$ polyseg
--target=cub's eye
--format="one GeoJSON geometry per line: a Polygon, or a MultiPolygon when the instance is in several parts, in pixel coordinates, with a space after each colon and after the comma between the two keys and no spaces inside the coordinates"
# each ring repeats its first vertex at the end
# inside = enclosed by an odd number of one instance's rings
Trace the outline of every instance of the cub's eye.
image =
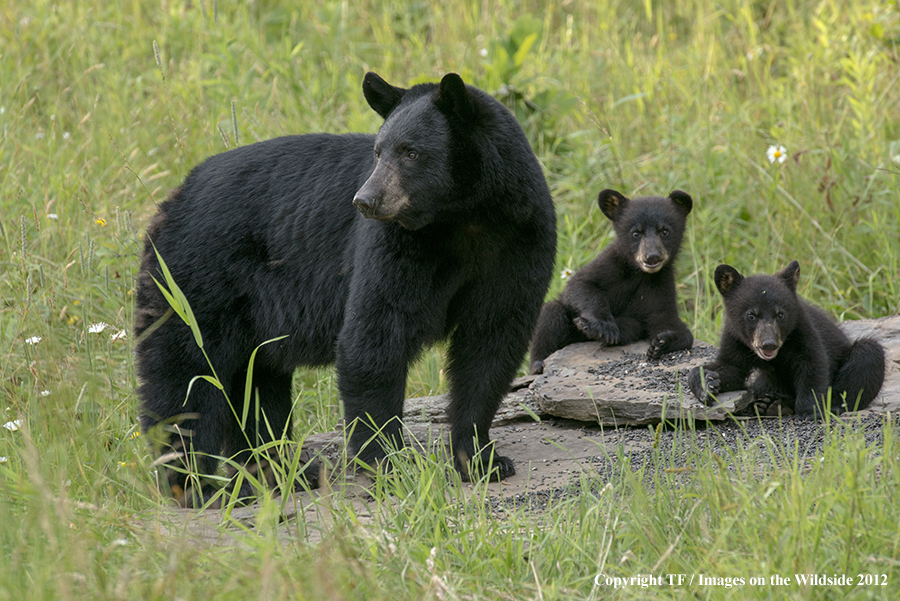
{"type": "Polygon", "coordinates": [[[407,154],[407,158],[410,160],[416,160],[419,156],[418,152],[414,151],[409,151],[407,154]]]}
{"type": "Polygon", "coordinates": [[[668,236],[670,232],[668,228],[662,228],[659,233],[661,237],[668,237],[668,236]]]}
{"type": "Polygon", "coordinates": [[[380,159],[380,153],[381,155],[380,149],[375,149],[374,154],[375,160],[380,159]]]}
{"type": "Polygon", "coordinates": [[[639,231],[636,231],[632,232],[632,237],[636,239],[640,238],[641,237],[641,233],[639,231]]]}
{"type": "Polygon", "coordinates": [[[756,320],[756,315],[752,313],[748,313],[746,317],[747,321],[752,322],[756,320]]]}
{"type": "Polygon", "coordinates": [[[780,311],[778,313],[777,311],[776,317],[779,321],[780,320],[784,319],[784,312],[780,311]]]}

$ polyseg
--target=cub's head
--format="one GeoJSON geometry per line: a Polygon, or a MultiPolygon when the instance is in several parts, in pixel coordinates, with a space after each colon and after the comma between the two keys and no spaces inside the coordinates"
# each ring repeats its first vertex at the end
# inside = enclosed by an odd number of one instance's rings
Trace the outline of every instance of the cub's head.
{"type": "Polygon", "coordinates": [[[800,270],[798,262],[793,260],[785,269],[773,275],[756,275],[745,277],[729,265],[718,265],[714,277],[716,286],[723,298],[726,315],[725,329],[735,335],[762,360],[771,361],[776,357],[785,340],[796,327],[801,309],[796,293],[800,270]]]}
{"type": "Polygon", "coordinates": [[[675,259],[680,247],[686,224],[686,219],[692,208],[693,202],[691,196],[679,190],[674,191],[667,197],[645,197],[634,199],[629,199],[617,191],[606,189],[599,193],[598,203],[603,213],[612,221],[617,236],[616,245],[622,255],[627,257],[637,268],[646,273],[656,273],[675,259]]]}

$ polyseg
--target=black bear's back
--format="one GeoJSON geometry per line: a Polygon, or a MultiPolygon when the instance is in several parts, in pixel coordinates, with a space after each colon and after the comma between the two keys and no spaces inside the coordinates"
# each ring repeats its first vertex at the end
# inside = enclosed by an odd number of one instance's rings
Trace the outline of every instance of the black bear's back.
{"type": "MultiPolygon", "coordinates": [[[[292,339],[266,346],[270,359],[288,369],[297,363],[324,364],[333,361],[333,342],[340,328],[352,265],[354,221],[363,219],[352,205],[353,195],[372,170],[372,136],[315,134],[277,138],[236,149],[211,157],[195,168],[160,210],[149,226],[142,270],[160,279],[151,241],[159,252],[188,299],[203,299],[192,306],[202,329],[221,331],[220,322],[230,320],[249,336],[241,342],[252,348],[275,336],[293,334],[292,339]],[[297,291],[305,291],[304,303],[297,303],[297,291]]],[[[138,310],[153,305],[152,313],[160,313],[160,297],[151,281],[139,286],[138,310]]],[[[147,318],[137,320],[136,333],[149,325],[147,318]]]]}

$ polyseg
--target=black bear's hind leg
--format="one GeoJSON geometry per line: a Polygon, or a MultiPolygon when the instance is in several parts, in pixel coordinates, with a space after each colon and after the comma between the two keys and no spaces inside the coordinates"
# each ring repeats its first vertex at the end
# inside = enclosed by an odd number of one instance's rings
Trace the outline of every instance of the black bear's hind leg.
{"type": "Polygon", "coordinates": [[[839,408],[844,411],[852,411],[866,409],[881,389],[885,375],[885,353],[883,348],[874,338],[861,338],[852,344],[846,358],[835,375],[832,385],[832,410],[839,408]]]}
{"type": "MultiPolygon", "coordinates": [[[[246,423],[242,425],[246,380],[246,371],[241,372],[232,380],[233,404],[237,409],[231,416],[231,427],[227,430],[224,455],[241,468],[230,465],[228,472],[234,484],[239,470],[243,470],[263,487],[274,488],[278,483],[276,470],[288,476],[285,471],[290,464],[291,454],[284,445],[270,444],[274,441],[291,439],[292,425],[290,419],[292,404],[291,386],[293,374],[275,372],[257,364],[254,371],[246,423]]],[[[296,476],[305,480],[308,487],[315,488],[318,484],[318,465],[314,462],[296,476]]],[[[244,477],[237,498],[244,500],[252,499],[256,494],[256,486],[250,478],[244,477]]]]}
{"type": "Polygon", "coordinates": [[[572,343],[585,341],[589,339],[575,327],[570,313],[562,302],[556,300],[544,304],[540,314],[531,347],[530,374],[539,374],[543,372],[543,362],[552,353],[572,343]]]}
{"type": "Polygon", "coordinates": [[[222,392],[203,381],[196,381],[185,404],[184,399],[186,387],[172,385],[163,380],[157,380],[155,384],[146,384],[141,387],[140,394],[146,400],[144,404],[144,429],[153,448],[162,476],[160,484],[163,494],[170,494],[181,507],[198,507],[208,502],[218,489],[216,483],[208,476],[215,473],[218,467],[227,416],[221,411],[227,406],[222,392]]]}

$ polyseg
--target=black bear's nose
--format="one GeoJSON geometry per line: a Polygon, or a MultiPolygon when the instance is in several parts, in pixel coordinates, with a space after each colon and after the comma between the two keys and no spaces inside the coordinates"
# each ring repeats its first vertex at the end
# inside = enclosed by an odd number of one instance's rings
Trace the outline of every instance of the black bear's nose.
{"type": "Polygon", "coordinates": [[[762,349],[768,351],[777,350],[778,346],[777,342],[773,339],[764,340],[761,346],[762,349]]]}
{"type": "Polygon", "coordinates": [[[645,257],[645,263],[649,265],[655,265],[661,262],[661,255],[656,252],[650,252],[645,257]]]}
{"type": "Polygon", "coordinates": [[[357,193],[352,202],[355,208],[365,215],[371,214],[374,210],[376,205],[376,200],[368,196],[357,193]]]}

